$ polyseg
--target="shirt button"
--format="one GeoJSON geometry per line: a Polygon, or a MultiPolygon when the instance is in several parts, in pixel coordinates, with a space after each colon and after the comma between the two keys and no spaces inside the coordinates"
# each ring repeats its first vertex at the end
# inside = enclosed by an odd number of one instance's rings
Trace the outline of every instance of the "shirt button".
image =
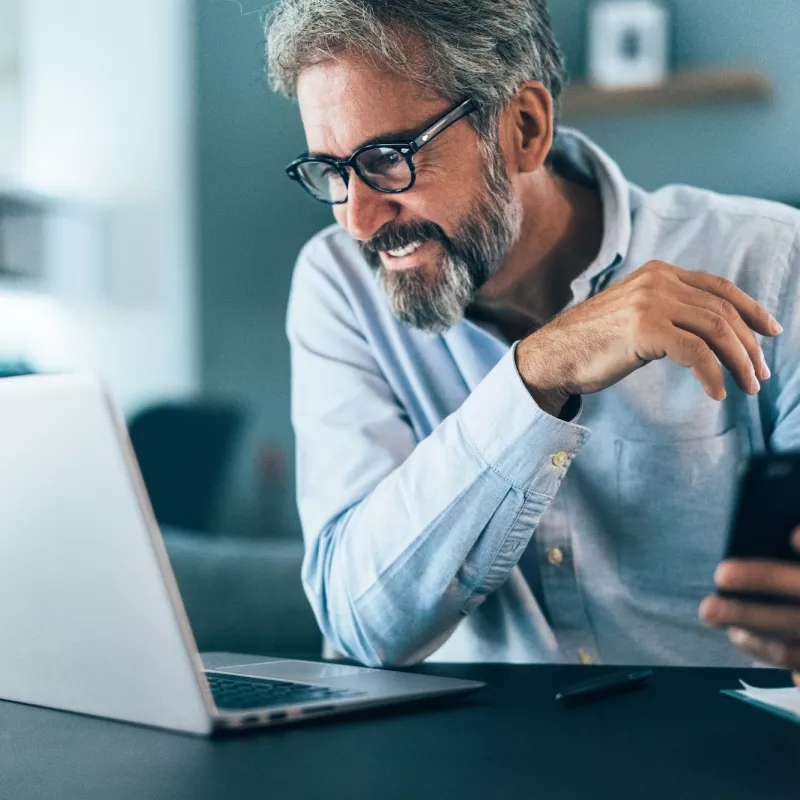
{"type": "Polygon", "coordinates": [[[566,464],[569,459],[569,454],[564,451],[560,451],[552,456],[552,461],[553,465],[558,467],[562,467],[566,464]]]}
{"type": "Polygon", "coordinates": [[[547,559],[549,564],[556,567],[561,566],[564,560],[564,556],[563,552],[560,548],[556,547],[551,549],[547,551],[547,559]]]}
{"type": "Polygon", "coordinates": [[[578,652],[579,660],[582,665],[593,665],[596,661],[590,652],[584,649],[580,649],[578,652]]]}

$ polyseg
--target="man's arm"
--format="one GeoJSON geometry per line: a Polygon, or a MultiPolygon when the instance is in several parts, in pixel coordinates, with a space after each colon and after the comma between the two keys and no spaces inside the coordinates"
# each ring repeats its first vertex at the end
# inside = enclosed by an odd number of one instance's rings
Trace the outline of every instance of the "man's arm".
{"type": "MultiPolygon", "coordinates": [[[[767,350],[773,376],[766,388],[771,417],[768,421],[771,432],[768,445],[773,452],[800,451],[800,288],[800,232],[795,238],[775,293],[775,302],[784,332],[767,350]]],[[[724,599],[715,596],[707,598],[702,607],[701,617],[707,623],[728,629],[731,641],[761,660],[795,672],[795,681],[800,689],[800,609],[797,605],[767,606],[724,599]]],[[[800,601],[800,567],[772,562],[731,560],[719,566],[716,576],[717,586],[723,590],[782,594],[800,601]]],[[[800,529],[793,536],[793,546],[800,553],[800,529]]]]}
{"type": "Polygon", "coordinates": [[[456,412],[419,444],[361,331],[344,291],[304,256],[296,270],[288,326],[293,355],[293,413],[298,445],[298,489],[307,548],[303,580],[323,631],[344,651],[368,663],[407,663],[421,659],[445,641],[461,619],[507,579],[589,431],[556,418],[569,396],[602,391],[653,360],[668,357],[692,370],[711,398],[724,399],[723,366],[730,371],[743,391],[754,395],[769,374],[754,332],[774,338],[781,328],[765,309],[728,280],[653,261],[601,293],[573,307],[523,341],[499,363],[456,412]]]}
{"type": "Polygon", "coordinates": [[[591,434],[585,428],[555,419],[538,408],[516,372],[513,353],[509,353],[456,412],[419,444],[406,414],[383,374],[345,293],[304,254],[295,273],[287,326],[292,349],[292,405],[297,444],[298,498],[306,543],[303,583],[322,631],[339,650],[369,665],[407,664],[421,660],[445,642],[461,620],[504,583],[523,551],[578,450],[591,434]],[[569,452],[569,461],[553,460],[554,453],[569,452]]]}

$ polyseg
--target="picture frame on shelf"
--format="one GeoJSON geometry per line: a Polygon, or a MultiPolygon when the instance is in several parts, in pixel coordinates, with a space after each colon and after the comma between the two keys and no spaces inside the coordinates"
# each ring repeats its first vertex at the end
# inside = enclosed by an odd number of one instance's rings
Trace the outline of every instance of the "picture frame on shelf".
{"type": "Polygon", "coordinates": [[[659,85],[668,79],[670,72],[671,37],[672,23],[671,12],[664,0],[593,0],[588,7],[588,62],[587,73],[590,84],[605,89],[626,89],[659,85]]]}

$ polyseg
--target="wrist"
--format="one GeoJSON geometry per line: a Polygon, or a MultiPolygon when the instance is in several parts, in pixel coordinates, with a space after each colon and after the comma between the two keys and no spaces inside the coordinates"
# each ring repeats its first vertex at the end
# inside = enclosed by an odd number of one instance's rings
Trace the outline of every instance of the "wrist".
{"type": "Polygon", "coordinates": [[[559,390],[542,391],[529,387],[529,392],[533,400],[541,410],[553,417],[560,418],[562,413],[570,398],[570,395],[559,390]]]}
{"type": "Polygon", "coordinates": [[[551,416],[559,417],[573,393],[569,389],[565,382],[559,378],[558,372],[555,364],[545,362],[534,343],[530,341],[532,336],[518,344],[515,355],[517,370],[530,395],[540,409],[551,416]]]}

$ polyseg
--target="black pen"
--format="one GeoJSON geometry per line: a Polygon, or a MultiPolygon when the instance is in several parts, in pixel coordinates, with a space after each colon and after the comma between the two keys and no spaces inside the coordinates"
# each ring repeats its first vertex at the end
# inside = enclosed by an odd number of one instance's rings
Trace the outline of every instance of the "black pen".
{"type": "Polygon", "coordinates": [[[565,702],[581,702],[622,692],[638,687],[653,674],[649,668],[644,670],[620,672],[608,675],[572,686],[556,695],[555,700],[565,702]]]}

